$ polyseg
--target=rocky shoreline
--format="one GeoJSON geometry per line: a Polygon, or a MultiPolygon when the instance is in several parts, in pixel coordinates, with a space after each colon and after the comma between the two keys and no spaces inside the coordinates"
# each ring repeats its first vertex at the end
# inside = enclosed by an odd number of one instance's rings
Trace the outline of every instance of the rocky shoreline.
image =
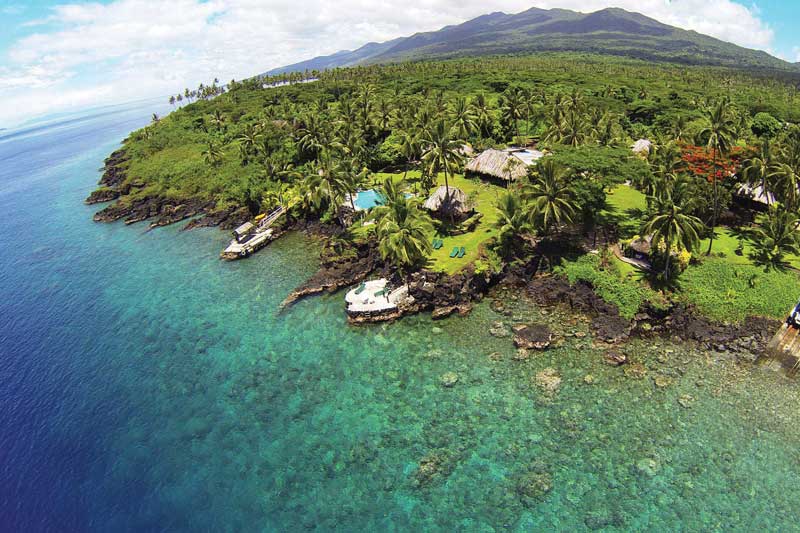
{"type": "Polygon", "coordinates": [[[158,195],[151,195],[140,197],[131,197],[131,193],[140,188],[143,184],[130,183],[127,179],[127,164],[129,159],[123,148],[112,153],[104,162],[103,173],[99,182],[100,187],[91,193],[84,201],[87,205],[92,205],[114,201],[94,215],[93,220],[97,222],[112,222],[123,220],[126,225],[154,219],[149,228],[160,227],[191,219],[183,229],[218,226],[223,229],[231,229],[241,224],[250,218],[250,212],[244,207],[230,207],[217,210],[215,202],[198,198],[170,198],[158,195]]]}
{"type": "MultiPolygon", "coordinates": [[[[530,270],[507,270],[501,273],[476,273],[472,265],[453,275],[425,270],[414,273],[405,280],[385,265],[374,246],[366,243],[350,244],[346,250],[329,238],[323,250],[319,271],[306,282],[292,291],[282,303],[283,308],[305,297],[352,286],[375,274],[388,279],[393,286],[407,285],[409,297],[394,310],[348,316],[349,323],[360,324],[395,320],[409,314],[430,312],[433,319],[441,319],[454,314],[464,316],[496,285],[526,293],[537,305],[544,307],[563,306],[590,318],[592,330],[597,339],[610,345],[619,344],[631,337],[668,336],[677,340],[698,342],[712,350],[737,353],[750,358],[763,351],[779,321],[751,316],[741,324],[721,324],[702,317],[692,309],[680,304],[673,304],[667,310],[645,305],[631,321],[622,317],[616,307],[602,300],[586,281],[570,285],[566,279],[548,274],[531,276],[530,270]]],[[[105,161],[99,188],[91,193],[85,201],[88,205],[115,201],[93,215],[96,222],[124,221],[126,225],[151,220],[150,228],[160,227],[191,219],[183,229],[188,230],[199,227],[217,227],[231,229],[247,221],[251,215],[245,207],[216,208],[215,202],[195,198],[177,199],[158,196],[128,197],[138,185],[127,182],[128,157],[123,148],[112,153],[105,161]]],[[[522,349],[546,349],[552,339],[549,332],[534,324],[514,332],[515,344],[522,349]]],[[[292,229],[323,237],[335,237],[342,229],[312,221],[295,221],[283,227],[283,231],[292,229]]],[[[495,299],[491,305],[499,314],[504,312],[502,300],[495,299]]]]}

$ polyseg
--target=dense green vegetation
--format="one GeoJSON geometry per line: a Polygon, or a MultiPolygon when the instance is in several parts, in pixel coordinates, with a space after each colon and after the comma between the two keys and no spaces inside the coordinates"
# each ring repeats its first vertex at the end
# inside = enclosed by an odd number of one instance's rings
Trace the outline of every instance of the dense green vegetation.
{"type": "MultiPolygon", "coordinates": [[[[150,197],[203,199],[218,210],[245,206],[253,216],[283,203],[293,215],[341,225],[348,239],[375,239],[382,256],[404,274],[423,266],[451,273],[475,261],[480,268],[525,262],[542,251],[567,246],[573,256],[576,234],[583,247],[603,246],[637,234],[652,237],[652,272],[644,282],[629,279],[630,265],[600,269],[588,259],[563,267],[570,279],[589,281],[628,317],[651,292],[646,283],[698,304],[712,301],[691,289],[707,275],[731,275],[731,271],[707,265],[738,263],[798,287],[796,273],[788,269],[796,262],[800,164],[800,120],[794,83],[739,70],[650,64],[633,60],[570,54],[529,57],[506,57],[360,67],[315,73],[319,81],[301,83],[303,76],[289,77],[290,85],[273,85],[287,77],[231,82],[224,91],[215,84],[196,93],[198,99],[130,136],[124,144],[129,157],[122,204],[150,197]],[[506,187],[463,175],[465,143],[476,150],[533,142],[548,155],[524,178],[506,187]],[[479,217],[465,231],[447,206],[433,218],[419,206],[436,185],[463,190],[479,217]],[[732,200],[741,183],[763,187],[775,198],[775,206],[761,214],[732,200]],[[347,214],[357,189],[381,186],[385,205],[366,216],[347,214]],[[747,244],[747,254],[724,254],[732,230],[747,244]],[[630,151],[633,141],[651,139],[650,149],[638,155],[630,151]],[[465,257],[448,257],[451,248],[465,246],[465,257]],[[430,243],[442,239],[444,246],[433,250],[430,243]]],[[[713,311],[707,303],[700,306],[709,315],[739,320],[743,309],[779,317],[796,297],[794,290],[782,290],[768,306],[739,306],[730,298],[713,311]]],[[[739,287],[736,293],[749,301],[748,289],[739,287]]]]}
{"type": "Polygon", "coordinates": [[[574,261],[565,261],[563,266],[556,268],[556,272],[565,275],[573,285],[576,281],[586,281],[593,286],[597,295],[606,301],[617,306],[621,315],[627,318],[632,318],[640,308],[642,304],[648,301],[660,303],[661,299],[659,295],[650,289],[646,285],[630,279],[624,279],[613,261],[601,266],[601,259],[596,255],[585,255],[574,261]]]}

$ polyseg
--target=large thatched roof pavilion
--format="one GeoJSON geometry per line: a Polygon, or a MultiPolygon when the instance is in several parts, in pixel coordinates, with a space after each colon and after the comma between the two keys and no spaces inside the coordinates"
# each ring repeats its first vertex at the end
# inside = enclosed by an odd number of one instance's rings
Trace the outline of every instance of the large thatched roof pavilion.
{"type": "Polygon", "coordinates": [[[467,163],[465,167],[466,172],[478,174],[504,182],[518,180],[527,175],[529,167],[545,154],[536,150],[516,149],[499,150],[495,149],[487,149],[467,163]]]}
{"type": "Polygon", "coordinates": [[[439,186],[423,204],[424,208],[439,216],[446,216],[456,218],[463,218],[472,212],[473,208],[470,204],[467,195],[461,190],[455,187],[449,187],[449,193],[445,186],[439,186]]]}

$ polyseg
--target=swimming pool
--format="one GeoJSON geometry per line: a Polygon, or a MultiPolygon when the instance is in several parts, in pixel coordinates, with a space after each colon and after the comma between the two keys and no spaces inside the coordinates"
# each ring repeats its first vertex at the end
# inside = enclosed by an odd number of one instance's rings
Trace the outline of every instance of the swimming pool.
{"type": "MultiPolygon", "coordinates": [[[[354,198],[354,204],[357,211],[368,210],[379,205],[383,205],[383,198],[378,191],[372,189],[357,192],[354,198]]],[[[411,193],[403,193],[406,198],[413,196],[411,193]]]]}
{"type": "Polygon", "coordinates": [[[376,190],[371,189],[357,192],[354,199],[354,204],[357,210],[368,210],[378,205],[382,205],[383,198],[376,190]]]}

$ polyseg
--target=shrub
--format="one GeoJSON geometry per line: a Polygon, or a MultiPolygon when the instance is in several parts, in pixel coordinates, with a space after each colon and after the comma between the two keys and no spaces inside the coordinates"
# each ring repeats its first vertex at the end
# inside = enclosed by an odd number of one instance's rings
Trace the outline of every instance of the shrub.
{"type": "Polygon", "coordinates": [[[656,293],[638,282],[630,280],[623,280],[615,268],[601,269],[599,256],[594,255],[583,255],[575,261],[567,261],[555,269],[556,273],[566,276],[572,285],[580,280],[590,283],[593,287],[596,294],[605,301],[616,306],[619,310],[621,316],[632,319],[642,305],[649,300],[656,300],[656,293]]]}

